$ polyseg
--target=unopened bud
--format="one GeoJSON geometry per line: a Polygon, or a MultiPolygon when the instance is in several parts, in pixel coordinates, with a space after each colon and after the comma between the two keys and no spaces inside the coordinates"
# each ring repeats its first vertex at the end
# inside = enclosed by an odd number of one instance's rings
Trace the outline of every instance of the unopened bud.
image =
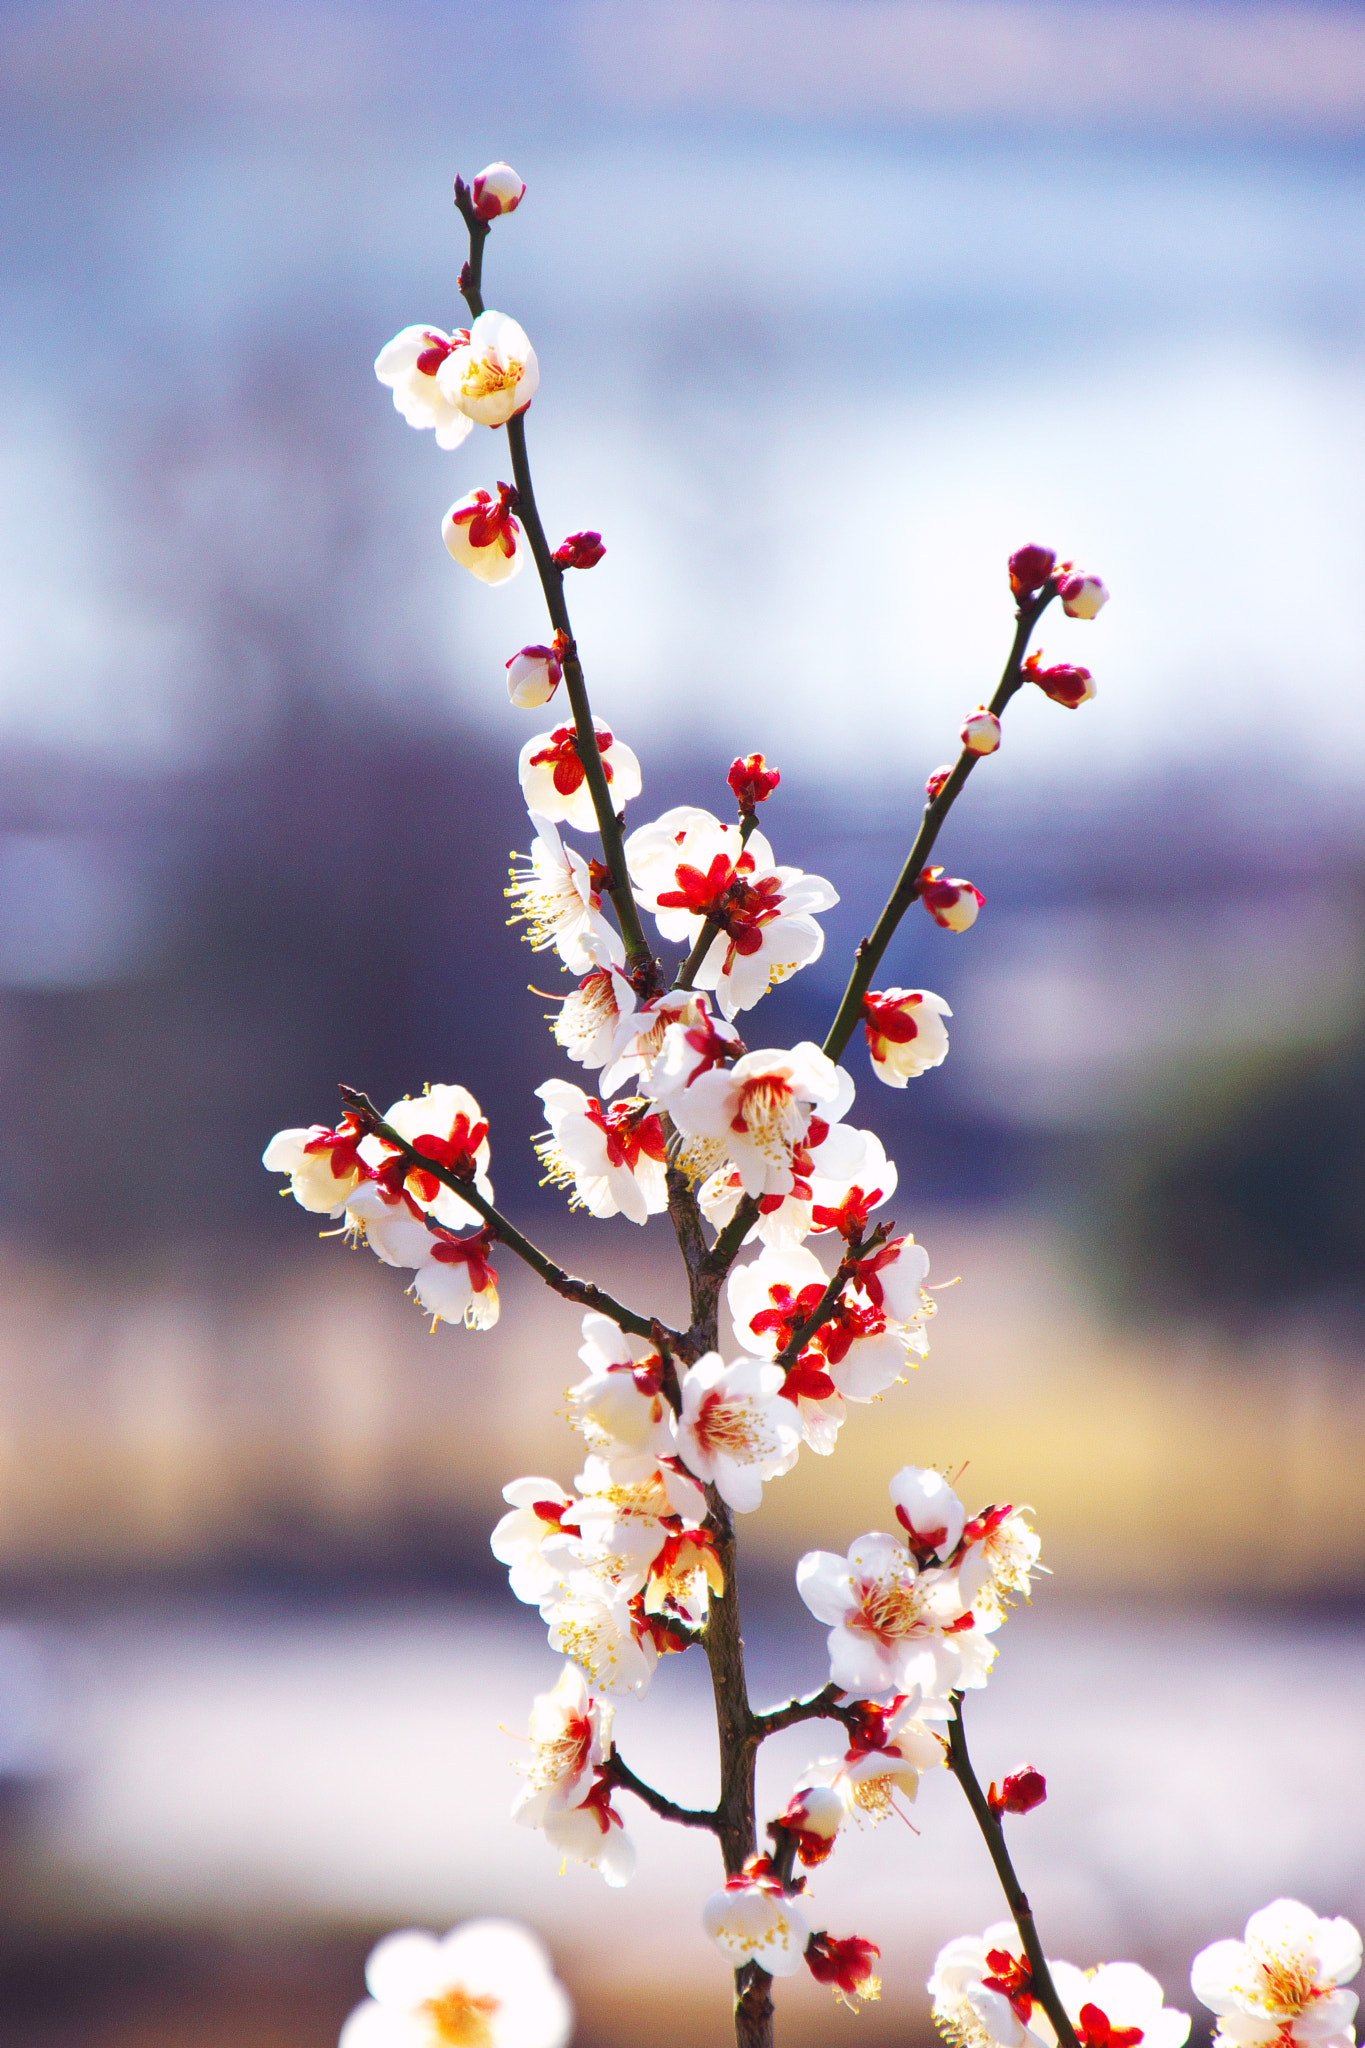
{"type": "Polygon", "coordinates": [[[757,805],[767,800],[780,781],[780,772],[769,768],[763,754],[756,752],[747,757],[736,757],[727,775],[727,781],[742,813],[752,814],[757,805]]]}
{"type": "Polygon", "coordinates": [[[933,772],[928,779],[925,786],[927,799],[931,802],[935,801],[942,791],[953,771],[951,766],[943,766],[933,772]]]}
{"type": "Polygon", "coordinates": [[[518,708],[536,708],[548,702],[559,686],[563,672],[557,651],[554,646],[530,645],[523,648],[506,663],[510,702],[518,708]]]}
{"type": "Polygon", "coordinates": [[[1025,1765],[1007,1775],[999,1789],[992,1780],[987,1797],[992,1812],[998,1819],[1003,1812],[1023,1815],[1043,1803],[1046,1797],[1046,1782],[1044,1777],[1033,1765],[1025,1765]]]}
{"type": "Polygon", "coordinates": [[[831,1786],[815,1785],[797,1789],[776,1825],[786,1830],[794,1839],[799,1860],[805,1867],[812,1867],[824,1861],[831,1852],[840,1826],[848,1814],[844,1797],[831,1786]]]}
{"type": "Polygon", "coordinates": [[[970,752],[977,755],[991,754],[999,748],[1001,739],[1000,719],[983,706],[979,706],[965,721],[960,736],[964,747],[970,752]]]}
{"type": "Polygon", "coordinates": [[[481,219],[490,220],[515,210],[525,193],[525,184],[507,163],[499,161],[490,164],[474,178],[472,189],[473,209],[481,219]]]}
{"type": "Polygon", "coordinates": [[[1065,613],[1072,618],[1092,620],[1108,601],[1110,595],[1099,577],[1072,573],[1059,584],[1059,592],[1065,613]]]}
{"type": "Polygon", "coordinates": [[[1017,597],[1023,599],[1033,596],[1051,576],[1056,562],[1055,551],[1039,545],[1031,544],[1023,547],[1010,556],[1008,565],[1011,592],[1017,597]]]}
{"type": "Polygon", "coordinates": [[[1067,708],[1075,708],[1094,697],[1096,690],[1091,672],[1083,667],[1070,664],[1058,664],[1045,668],[1041,664],[1041,653],[1034,653],[1027,658],[1023,666],[1024,677],[1038,685],[1051,700],[1067,708]]]}
{"type": "Polygon", "coordinates": [[[955,933],[965,931],[973,924],[984,901],[983,895],[969,882],[961,878],[946,878],[942,866],[923,870],[917,884],[917,892],[929,913],[940,926],[955,933]]]}
{"type": "Polygon", "coordinates": [[[856,1936],[839,1939],[823,1931],[811,1935],[805,1950],[805,1960],[816,1981],[833,1987],[836,1997],[855,2009],[857,2000],[870,2001],[880,1999],[881,1981],[873,1972],[872,1963],[879,1958],[880,1950],[875,1944],[856,1936]]]}
{"type": "Polygon", "coordinates": [[[588,531],[570,534],[554,553],[552,559],[560,569],[589,569],[597,564],[604,556],[605,552],[600,533],[588,531]]]}

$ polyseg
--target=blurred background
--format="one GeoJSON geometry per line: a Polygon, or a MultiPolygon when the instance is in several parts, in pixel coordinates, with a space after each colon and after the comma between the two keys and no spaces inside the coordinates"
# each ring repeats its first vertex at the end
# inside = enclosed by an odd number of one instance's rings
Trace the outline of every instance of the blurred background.
{"type": "MultiPolygon", "coordinates": [[[[491,1113],[498,1199],[563,1259],[671,1312],[667,1226],[582,1225],[536,1185],[537,1082],[565,1069],[526,981],[554,985],[503,925],[507,851],[529,841],[513,763],[537,720],[508,710],[501,664],[545,628],[532,576],[492,593],[453,571],[437,533],[449,501],[508,472],[505,446],[480,430],[453,456],[402,425],[369,365],[400,326],[460,319],[451,179],[506,156],[530,187],[487,251],[488,300],[523,320],[542,363],[529,440],[550,533],[600,527],[608,555],[570,594],[597,708],[643,757],[642,819],[684,798],[723,809],[731,755],[761,747],[784,773],[765,823],[780,855],[835,881],[825,958],[770,1000],[755,1044],[819,1037],[963,716],[994,686],[1011,630],[1004,558],[1031,539],[1104,574],[1115,602],[1093,626],[1047,618],[1044,651],[1094,668],[1099,698],[1077,715],[1025,694],[940,843],[988,901],[968,937],[909,920],[883,978],[940,991],[956,1012],[949,1062],[900,1096],[876,1089],[855,1050],[860,1107],[901,1165],[894,1211],[951,1281],[914,1384],[849,1421],[836,1460],[806,1458],[743,1529],[755,1694],[819,1684],[825,1646],[791,1589],[793,1558],[885,1519],[884,1479],[903,1461],[967,1465],[966,1496],[1033,1502],[1053,1569],[970,1716],[983,1776],[1035,1761],[1052,1787],[1017,1849],[1050,1949],[1084,1963],[1133,1954],[1184,1997],[1189,1955],[1280,1892],[1359,1918],[1365,1906],[1365,1639],[1365,730],[1364,9],[1186,0],[504,0],[503,6],[39,4],[0,7],[4,292],[0,304],[0,1075],[7,1121],[0,1192],[0,2005],[21,2048],[326,2048],[379,1932],[495,1908],[533,1918],[576,1994],[582,2043],[723,2041],[728,1985],[696,1922],[710,1851],[633,1811],[642,1874],[622,1896],[506,1822],[515,1731],[558,1667],[485,1549],[505,1478],[578,1469],[560,1395],[576,1374],[576,1317],[502,1258],[503,1321],[489,1337],[426,1327],[395,1274],[317,1234],[257,1163],[276,1127],[334,1119],[338,1079],[386,1101],[427,1081],[462,1080],[491,1113]]],[[[986,1857],[948,1781],[925,1786],[915,1822],[850,1839],[816,1888],[821,1921],[882,1943],[887,1994],[859,2038],[928,2043],[923,1979],[940,1942],[999,1915],[986,1857]]],[[[711,1797],[705,1666],[677,1658],[619,1725],[624,1754],[682,1799],[711,1797]]],[[[817,2042],[854,2023],[809,1984],[783,1989],[783,2039],[817,2042]]],[[[795,1732],[763,1760],[769,1812],[823,1739],[795,1732]]]]}

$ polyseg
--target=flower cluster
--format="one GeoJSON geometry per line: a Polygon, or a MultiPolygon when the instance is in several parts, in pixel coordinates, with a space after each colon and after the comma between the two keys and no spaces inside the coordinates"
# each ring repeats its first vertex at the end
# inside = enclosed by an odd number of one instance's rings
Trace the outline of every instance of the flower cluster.
{"type": "MultiPolygon", "coordinates": [[[[951,2048],[1055,2048],[1059,2031],[1044,2006],[1045,1992],[1012,1921],[988,1927],[983,1935],[958,1937],[940,1950],[928,1985],[936,2025],[951,2048]]],[[[1047,1961],[1048,1993],[1053,1992],[1082,2048],[1181,2048],[1190,2031],[1190,2015],[1165,2006],[1162,1986],[1147,1972],[1132,1962],[1112,1962],[1086,1972],[1064,1961],[1047,1961]]]]}

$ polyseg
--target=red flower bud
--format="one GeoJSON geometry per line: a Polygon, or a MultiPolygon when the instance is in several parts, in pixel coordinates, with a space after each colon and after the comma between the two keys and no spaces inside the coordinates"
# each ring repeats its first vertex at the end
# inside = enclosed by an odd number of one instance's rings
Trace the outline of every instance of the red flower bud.
{"type": "Polygon", "coordinates": [[[1006,1776],[999,1789],[992,1780],[987,1796],[991,1810],[998,1820],[1002,1813],[1024,1814],[1043,1803],[1046,1797],[1046,1780],[1034,1766],[1026,1764],[1006,1776]]]}
{"type": "Polygon", "coordinates": [[[1094,697],[1096,692],[1091,672],[1083,667],[1070,664],[1058,664],[1045,668],[1041,666],[1041,652],[1035,652],[1027,657],[1023,665],[1023,676],[1038,685],[1051,700],[1068,708],[1075,708],[1094,697]]]}
{"type": "Polygon", "coordinates": [[[756,752],[747,757],[736,757],[728,773],[727,781],[743,814],[752,814],[758,804],[765,801],[780,782],[780,771],[768,768],[764,755],[756,752]]]}
{"type": "Polygon", "coordinates": [[[934,771],[927,780],[926,786],[926,795],[929,801],[933,802],[939,795],[953,772],[951,766],[944,766],[934,771]]]}
{"type": "Polygon", "coordinates": [[[1025,599],[1034,596],[1052,574],[1056,561],[1055,551],[1035,544],[1030,544],[1016,551],[1009,559],[1009,576],[1011,592],[1018,598],[1025,599]]]}
{"type": "Polygon", "coordinates": [[[570,534],[554,552],[552,558],[555,564],[562,569],[589,569],[602,559],[605,553],[600,534],[591,530],[570,534]]]}
{"type": "Polygon", "coordinates": [[[946,878],[942,866],[923,870],[916,885],[916,890],[927,911],[941,927],[953,931],[965,931],[973,923],[984,900],[983,894],[963,878],[946,878]]]}
{"type": "Polygon", "coordinates": [[[833,1986],[837,1997],[852,2007],[857,1999],[874,2000],[880,1997],[881,1981],[872,1971],[872,1965],[881,1953],[875,1944],[856,1936],[839,1939],[821,1930],[811,1935],[805,1950],[805,1960],[816,1982],[833,1986]]]}

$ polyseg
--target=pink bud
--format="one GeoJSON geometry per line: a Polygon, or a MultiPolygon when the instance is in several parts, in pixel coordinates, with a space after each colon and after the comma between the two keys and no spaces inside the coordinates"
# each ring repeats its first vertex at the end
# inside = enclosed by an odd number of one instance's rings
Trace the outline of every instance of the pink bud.
{"type": "Polygon", "coordinates": [[[1023,547],[1010,556],[1008,566],[1011,591],[1017,597],[1023,599],[1033,596],[1051,576],[1056,560],[1054,551],[1036,544],[1031,544],[1023,547]]]}
{"type": "Polygon", "coordinates": [[[999,1789],[992,1780],[987,1797],[991,1810],[998,1820],[1001,1813],[1023,1814],[1043,1803],[1046,1797],[1046,1780],[1034,1766],[1025,1764],[1006,1776],[999,1789]]]}
{"type": "Polygon", "coordinates": [[[554,553],[552,559],[559,568],[589,569],[602,559],[605,553],[600,533],[589,531],[571,533],[554,553]]]}
{"type": "Polygon", "coordinates": [[[1072,573],[1059,584],[1059,594],[1067,616],[1086,620],[1093,619],[1108,601],[1110,595],[1099,577],[1072,573]]]}
{"type": "Polygon", "coordinates": [[[1058,664],[1045,668],[1041,664],[1041,652],[1036,652],[1028,657],[1023,666],[1023,677],[1037,684],[1051,700],[1068,708],[1075,708],[1094,697],[1096,692],[1091,672],[1086,668],[1069,664],[1058,664]]]}
{"type": "Polygon", "coordinates": [[[1001,740],[1001,729],[999,719],[984,706],[980,706],[965,720],[960,736],[964,747],[970,752],[977,755],[986,755],[998,750],[1001,740]]]}
{"type": "Polygon", "coordinates": [[[926,783],[926,796],[931,803],[939,796],[950,777],[953,771],[951,766],[945,766],[933,771],[926,783]]]}
{"type": "Polygon", "coordinates": [[[758,804],[765,801],[780,782],[780,772],[769,768],[763,753],[754,753],[747,757],[736,757],[728,773],[727,781],[742,812],[751,814],[758,804]]]}
{"type": "Polygon", "coordinates": [[[961,878],[945,878],[942,866],[923,870],[917,885],[917,892],[929,913],[940,926],[955,933],[965,931],[973,924],[984,901],[983,895],[969,882],[961,878]]]}
{"type": "Polygon", "coordinates": [[[554,646],[530,645],[523,648],[506,663],[508,674],[508,692],[511,703],[518,708],[535,708],[548,702],[558,687],[564,673],[554,646]]]}
{"type": "Polygon", "coordinates": [[[472,189],[473,209],[481,219],[490,220],[515,210],[525,193],[525,184],[507,163],[499,161],[490,164],[474,178],[472,189]]]}

